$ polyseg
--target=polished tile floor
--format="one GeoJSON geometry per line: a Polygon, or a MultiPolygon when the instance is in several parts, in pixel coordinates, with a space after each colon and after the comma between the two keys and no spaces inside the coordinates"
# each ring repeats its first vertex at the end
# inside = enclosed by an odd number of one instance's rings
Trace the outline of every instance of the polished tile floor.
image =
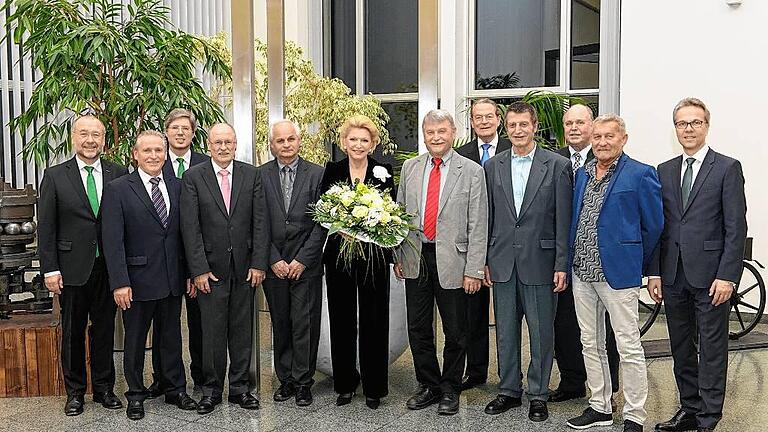
{"type": "MultiPolygon", "coordinates": [[[[14,399],[0,399],[0,431],[164,431],[274,431],[412,431],[555,431],[568,430],[564,424],[567,419],[580,413],[586,406],[586,399],[550,405],[550,419],[537,425],[527,420],[527,405],[498,416],[488,416],[483,413],[484,405],[495,396],[495,385],[498,381],[495,360],[495,349],[493,341],[489,384],[462,394],[460,413],[451,417],[437,416],[434,407],[415,412],[405,409],[405,402],[416,386],[410,352],[406,351],[390,368],[390,393],[378,410],[369,410],[364,403],[364,397],[358,395],[349,406],[336,407],[331,378],[318,372],[314,388],[315,402],[308,408],[298,408],[292,402],[272,403],[271,395],[277,383],[272,374],[269,318],[267,313],[261,313],[262,369],[261,410],[249,412],[223,402],[212,414],[204,416],[182,411],[163,403],[162,398],[145,403],[147,414],[143,421],[133,422],[126,419],[124,410],[108,411],[90,402],[88,397],[84,415],[66,418],[61,412],[65,397],[14,399]]],[[[725,416],[718,430],[744,432],[763,431],[768,423],[768,350],[732,352],[730,358],[725,416]]],[[[655,423],[668,417],[676,411],[677,399],[671,359],[657,359],[648,361],[649,391],[647,406],[649,417],[645,430],[652,430],[655,423]]],[[[122,354],[115,353],[118,375],[117,393],[126,389],[122,376],[122,354]]],[[[658,323],[647,337],[661,337],[665,332],[663,323],[658,323]]],[[[619,416],[613,428],[595,428],[604,431],[621,431],[619,416]]],[[[556,369],[552,380],[553,386],[559,380],[556,369]]],[[[528,355],[525,349],[522,357],[526,363],[528,355]]],[[[147,366],[151,362],[147,353],[147,366]]]]}

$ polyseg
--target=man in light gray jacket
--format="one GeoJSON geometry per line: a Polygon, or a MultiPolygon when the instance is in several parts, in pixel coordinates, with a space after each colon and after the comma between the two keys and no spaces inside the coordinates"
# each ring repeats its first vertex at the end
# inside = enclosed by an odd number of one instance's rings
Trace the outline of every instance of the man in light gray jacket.
{"type": "Polygon", "coordinates": [[[444,110],[431,110],[424,118],[422,128],[428,152],[405,162],[402,169],[397,201],[404,205],[408,213],[415,215],[414,223],[421,229],[412,231],[396,253],[395,276],[406,279],[406,298],[410,345],[420,390],[406,402],[408,408],[414,410],[425,408],[439,401],[438,414],[452,415],[458,412],[461,383],[465,360],[466,334],[466,293],[473,294],[479,290],[484,276],[487,242],[487,196],[483,168],[452,150],[456,129],[452,116],[444,110]],[[443,370],[439,367],[434,340],[433,325],[433,311],[435,302],[440,312],[445,338],[443,370]]]}

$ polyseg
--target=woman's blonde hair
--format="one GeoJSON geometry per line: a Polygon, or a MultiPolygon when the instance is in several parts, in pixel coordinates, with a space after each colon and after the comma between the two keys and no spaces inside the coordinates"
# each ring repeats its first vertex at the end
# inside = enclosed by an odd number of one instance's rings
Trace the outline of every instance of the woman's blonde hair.
{"type": "Polygon", "coordinates": [[[345,154],[346,152],[343,142],[352,128],[358,128],[367,130],[370,134],[374,150],[380,142],[380,136],[378,128],[370,118],[364,115],[355,115],[346,119],[339,129],[341,140],[340,147],[345,154]]]}

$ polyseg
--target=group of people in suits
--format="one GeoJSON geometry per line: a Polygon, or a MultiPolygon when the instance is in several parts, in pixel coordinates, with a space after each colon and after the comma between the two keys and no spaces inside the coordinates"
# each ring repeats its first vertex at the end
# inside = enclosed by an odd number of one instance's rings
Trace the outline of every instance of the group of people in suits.
{"type": "Polygon", "coordinates": [[[647,376],[638,325],[638,300],[642,277],[649,277],[648,292],[657,301],[665,300],[681,408],[670,420],[655,426],[661,431],[713,430],[722,415],[726,375],[728,300],[740,276],[746,226],[744,179],[739,162],[710,149],[706,140],[711,115],[702,101],[687,97],[673,109],[673,123],[684,154],[654,168],[629,157],[623,150],[628,138],[624,120],[612,113],[594,118],[588,106],[572,105],[563,118],[568,146],[555,153],[537,146],[538,117],[534,108],[523,101],[510,104],[502,120],[494,100],[475,100],[469,114],[476,139],[454,150],[456,127],[452,116],[444,110],[429,111],[421,125],[427,152],[404,163],[396,189],[391,166],[370,157],[381,139],[376,125],[366,116],[352,116],[340,127],[340,147],[347,157],[322,167],[300,158],[301,130],[288,119],[270,124],[269,143],[274,159],[258,168],[233,160],[238,143],[232,126],[216,123],[208,132],[209,157],[190,151],[197,122],[190,111],[174,110],[166,120],[166,135],[148,130],[138,136],[132,152],[137,168],[131,173],[102,159],[105,126],[93,116],[78,117],[71,128],[75,158],[46,170],[40,192],[40,258],[47,288],[61,297],[63,330],[62,361],[67,391],[66,415],[82,414],[85,388],[84,332],[91,319],[91,369],[95,401],[113,410],[123,406],[115,393],[112,355],[115,307],[121,308],[126,331],[124,362],[129,419],[143,418],[143,400],[165,394],[165,402],[206,415],[221,403],[228,360],[228,401],[247,409],[257,409],[260,401],[248,391],[255,288],[262,284],[271,314],[275,373],[280,383],[272,398],[279,403],[293,398],[298,406],[311,405],[319,339],[323,273],[326,277],[334,387],[339,407],[351,403],[360,384],[368,407],[376,410],[388,393],[390,269],[405,282],[408,335],[419,390],[405,404],[414,411],[436,404],[438,414],[457,414],[461,392],[487,382],[489,355],[489,303],[493,294],[499,376],[498,394],[484,409],[493,416],[520,406],[525,392],[532,422],[548,420],[548,404],[584,397],[590,389],[589,408],[566,423],[574,430],[613,424],[614,392],[624,389],[624,431],[642,431],[646,418],[647,376]],[[308,209],[335,183],[370,183],[394,196],[414,218],[415,227],[395,250],[371,247],[351,265],[338,260],[343,234],[331,234],[314,222],[308,209]],[[192,378],[203,394],[198,403],[186,393],[185,367],[182,362],[180,320],[182,297],[186,303],[192,378]],[[144,348],[151,323],[153,328],[153,382],[148,389],[143,382],[144,348]],[[531,353],[524,387],[521,361],[522,319],[527,323],[531,353]],[[438,361],[433,324],[436,305],[445,337],[442,366],[438,361]],[[558,387],[550,391],[550,375],[556,359],[561,379],[558,387]],[[500,138],[497,132],[502,121],[509,139],[500,138]]]}

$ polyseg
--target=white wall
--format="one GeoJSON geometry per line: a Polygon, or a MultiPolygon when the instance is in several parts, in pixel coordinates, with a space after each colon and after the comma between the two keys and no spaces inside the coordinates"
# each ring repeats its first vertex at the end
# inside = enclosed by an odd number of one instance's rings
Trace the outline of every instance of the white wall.
{"type": "Polygon", "coordinates": [[[626,148],[627,153],[640,160],[654,165],[680,154],[671,119],[671,111],[678,100],[688,96],[699,97],[709,106],[712,116],[708,142],[713,149],[740,160],[744,169],[748,210],[749,235],[755,238],[754,257],[768,263],[768,201],[764,199],[768,185],[768,148],[764,126],[768,121],[768,115],[765,107],[768,100],[768,73],[768,0],[745,0],[739,8],[728,7],[723,0],[647,0],[637,1],[629,0],[622,4],[621,89],[621,114],[626,121],[630,138],[626,148]]]}

